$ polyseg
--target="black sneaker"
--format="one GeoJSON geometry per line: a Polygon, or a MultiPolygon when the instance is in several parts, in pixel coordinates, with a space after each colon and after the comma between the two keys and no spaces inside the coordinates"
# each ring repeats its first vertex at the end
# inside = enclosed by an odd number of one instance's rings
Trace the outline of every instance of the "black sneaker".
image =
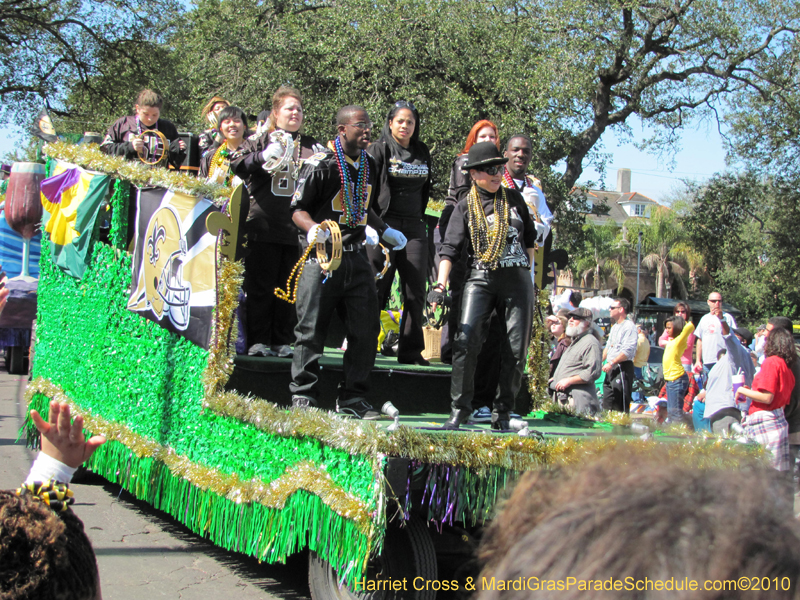
{"type": "Polygon", "coordinates": [[[315,407],[314,399],[308,396],[300,395],[292,395],[292,408],[299,409],[303,409],[315,407]]]}
{"type": "Polygon", "coordinates": [[[341,415],[364,420],[376,420],[380,418],[380,413],[364,400],[358,400],[358,401],[345,405],[341,405],[337,403],[336,413],[341,415]]]}

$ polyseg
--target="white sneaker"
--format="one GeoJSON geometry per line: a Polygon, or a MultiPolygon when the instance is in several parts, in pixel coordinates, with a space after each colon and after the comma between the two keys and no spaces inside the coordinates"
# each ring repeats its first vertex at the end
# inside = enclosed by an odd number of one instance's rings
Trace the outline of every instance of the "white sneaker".
{"type": "Polygon", "coordinates": [[[248,351],[248,356],[268,356],[274,354],[264,344],[258,343],[251,346],[248,351]]]}

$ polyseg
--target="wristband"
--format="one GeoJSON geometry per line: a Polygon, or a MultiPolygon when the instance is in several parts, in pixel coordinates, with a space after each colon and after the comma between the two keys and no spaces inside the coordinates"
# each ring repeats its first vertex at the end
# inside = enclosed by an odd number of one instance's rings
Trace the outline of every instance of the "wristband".
{"type": "Polygon", "coordinates": [[[26,484],[38,481],[45,481],[52,480],[64,483],[69,483],[77,468],[73,468],[58,460],[40,451],[32,466],[29,474],[25,481],[26,484]]]}

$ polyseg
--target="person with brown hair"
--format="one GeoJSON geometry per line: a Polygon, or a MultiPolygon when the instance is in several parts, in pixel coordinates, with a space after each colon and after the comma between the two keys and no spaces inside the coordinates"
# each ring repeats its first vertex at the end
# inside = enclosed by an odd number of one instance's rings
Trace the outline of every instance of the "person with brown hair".
{"type": "Polygon", "coordinates": [[[268,125],[262,134],[244,141],[231,156],[231,170],[244,181],[250,196],[250,205],[245,228],[249,253],[245,258],[244,288],[248,355],[254,356],[276,356],[289,359],[294,354],[290,345],[294,340],[293,328],[296,320],[294,306],[275,297],[274,289],[285,285],[300,256],[300,246],[297,229],[292,221],[290,205],[302,163],[324,149],[314,138],[301,134],[304,118],[302,94],[296,89],[282,85],[272,97],[272,110],[268,119],[268,125]],[[281,160],[288,152],[288,160],[281,160]]]}
{"type": "MultiPolygon", "coordinates": [[[[693,354],[696,337],[694,333],[691,333],[688,338],[685,352],[681,357],[681,363],[688,374],[692,370],[693,362],[693,354]]],[[[686,302],[678,302],[675,306],[673,312],[673,316],[681,316],[687,322],[691,322],[691,309],[686,302]]],[[[658,339],[658,345],[662,348],[666,346],[670,338],[668,330],[665,328],[663,333],[658,339]]]]}
{"type": "Polygon", "coordinates": [[[790,403],[791,395],[795,385],[795,377],[791,370],[798,359],[792,334],[781,327],[770,330],[765,350],[765,359],[760,370],[753,379],[751,388],[745,385],[738,389],[735,396],[737,400],[747,398],[752,401],[746,421],[745,433],[767,449],[771,456],[773,467],[781,471],[790,470],[790,458],[788,432],[789,427],[784,414],[784,407],[790,403]]]}
{"type": "Polygon", "coordinates": [[[223,98],[218,96],[213,96],[201,110],[201,116],[204,122],[208,123],[211,126],[198,136],[198,146],[201,153],[205,153],[210,147],[222,145],[224,138],[219,127],[220,122],[219,115],[222,110],[230,106],[230,102],[223,98]]]}
{"type": "Polygon", "coordinates": [[[101,151],[114,156],[121,156],[133,161],[147,151],[144,139],[140,135],[149,130],[156,130],[163,134],[169,142],[169,147],[164,150],[168,153],[167,160],[175,169],[179,168],[185,158],[186,150],[186,143],[179,138],[178,131],[173,123],[160,117],[163,101],[160,95],[149,89],[144,89],[138,94],[133,107],[134,114],[123,117],[114,122],[108,130],[105,138],[100,146],[101,151]]]}
{"type": "Polygon", "coordinates": [[[74,472],[106,440],[99,435],[85,440],[83,433],[83,418],[79,416],[71,422],[69,405],[51,400],[48,421],[44,421],[34,409],[30,414],[41,435],[41,450],[23,486],[15,491],[8,490],[0,491],[0,597],[4,600],[35,600],[55,598],[66,600],[97,600],[102,598],[95,555],[82,523],[69,507],[73,500],[68,484],[74,472]]]}
{"type": "Polygon", "coordinates": [[[644,450],[622,443],[611,451],[582,454],[568,465],[524,474],[488,529],[477,552],[483,569],[477,581],[475,600],[528,600],[535,597],[571,600],[665,598],[666,594],[688,600],[707,598],[743,599],[799,599],[800,591],[800,524],[793,518],[785,484],[757,459],[741,459],[740,466],[699,466],[690,452],[684,457],[661,444],[644,450]],[[769,585],[746,587],[752,580],[769,577],[769,585]],[[672,591],[657,591],[655,582],[671,582],[672,591]],[[501,585],[521,581],[523,585],[501,585]]]}

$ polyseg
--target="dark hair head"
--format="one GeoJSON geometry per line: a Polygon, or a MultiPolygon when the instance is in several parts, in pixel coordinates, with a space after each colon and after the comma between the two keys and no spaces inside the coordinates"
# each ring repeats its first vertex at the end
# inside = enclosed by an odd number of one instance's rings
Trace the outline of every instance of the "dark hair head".
{"type": "Polygon", "coordinates": [[[630,311],[630,303],[627,299],[620,297],[615,297],[611,300],[618,302],[620,306],[627,316],[630,311]]]}
{"type": "Polygon", "coordinates": [[[677,314],[677,310],[685,310],[685,320],[687,321],[691,320],[691,309],[687,303],[683,302],[678,302],[674,308],[673,314],[677,314]]]}
{"type": "Polygon", "coordinates": [[[135,105],[147,107],[152,107],[161,109],[163,105],[163,98],[158,94],[152,90],[148,89],[144,89],[139,93],[135,102],[135,105]]]}
{"type": "Polygon", "coordinates": [[[383,125],[380,138],[384,140],[389,141],[394,139],[391,132],[390,124],[400,110],[406,109],[410,110],[415,120],[415,128],[410,140],[410,145],[414,146],[419,142],[420,132],[420,118],[419,113],[414,105],[407,101],[403,100],[395,103],[389,112],[383,125]]]}
{"type": "Polygon", "coordinates": [[[773,329],[778,328],[784,329],[791,333],[793,329],[793,325],[791,320],[787,317],[783,316],[774,316],[769,319],[768,323],[773,325],[773,329]]]}
{"type": "Polygon", "coordinates": [[[520,133],[510,136],[507,141],[504,148],[504,152],[508,150],[511,144],[511,141],[517,139],[525,139],[528,143],[532,150],[533,146],[531,138],[526,134],[520,133]]]}
{"type": "Polygon", "coordinates": [[[665,319],[665,327],[668,322],[672,325],[672,336],[676,337],[681,334],[686,323],[683,317],[679,316],[672,316],[665,319]]]}
{"type": "Polygon", "coordinates": [[[581,292],[573,290],[575,291],[570,292],[569,298],[569,302],[575,307],[579,307],[581,302],[583,298],[581,292]]]}
{"type": "Polygon", "coordinates": [[[246,113],[241,108],[234,106],[227,106],[218,114],[218,123],[220,126],[225,119],[240,119],[243,123],[245,128],[245,132],[243,132],[246,136],[246,131],[248,128],[248,119],[246,113]]]}
{"type": "Polygon", "coordinates": [[[366,109],[361,106],[357,105],[348,105],[339,109],[336,116],[336,125],[346,125],[354,114],[362,111],[366,113],[366,109]]]}
{"type": "MultiPolygon", "coordinates": [[[[720,462],[721,455],[700,461],[691,452],[671,454],[666,446],[645,448],[622,444],[613,449],[572,463],[569,467],[556,467],[525,473],[484,536],[478,553],[486,580],[507,581],[536,576],[537,581],[602,580],[632,578],[636,581],[673,579],[681,586],[685,577],[701,581],[735,580],[745,573],[752,577],[789,578],[782,590],[717,592],[708,596],[730,599],[796,599],[800,575],[800,524],[792,517],[791,494],[784,489],[787,483],[768,467],[753,460],[740,459],[734,467],[720,462]],[[692,506],[697,510],[675,510],[677,506],[692,506]],[[731,523],[747,523],[741,528],[731,523]]],[[[476,600],[527,600],[532,597],[571,600],[602,600],[616,595],[592,587],[587,590],[575,585],[557,592],[505,589],[481,589],[476,600]]],[[[650,586],[646,591],[618,593],[616,597],[635,598],[661,597],[650,586]]],[[[680,597],[699,598],[703,593],[684,593],[680,597]]]]}
{"type": "Polygon", "coordinates": [[[765,348],[765,356],[778,356],[784,360],[789,368],[791,369],[797,359],[797,355],[793,335],[787,330],[781,327],[776,327],[770,331],[765,348]]]}
{"type": "Polygon", "coordinates": [[[80,520],[70,509],[58,515],[47,505],[30,495],[18,496],[12,490],[0,491],[0,597],[10,600],[30,600],[42,598],[58,598],[62,600],[90,600],[97,596],[99,582],[95,555],[80,520]]]}

